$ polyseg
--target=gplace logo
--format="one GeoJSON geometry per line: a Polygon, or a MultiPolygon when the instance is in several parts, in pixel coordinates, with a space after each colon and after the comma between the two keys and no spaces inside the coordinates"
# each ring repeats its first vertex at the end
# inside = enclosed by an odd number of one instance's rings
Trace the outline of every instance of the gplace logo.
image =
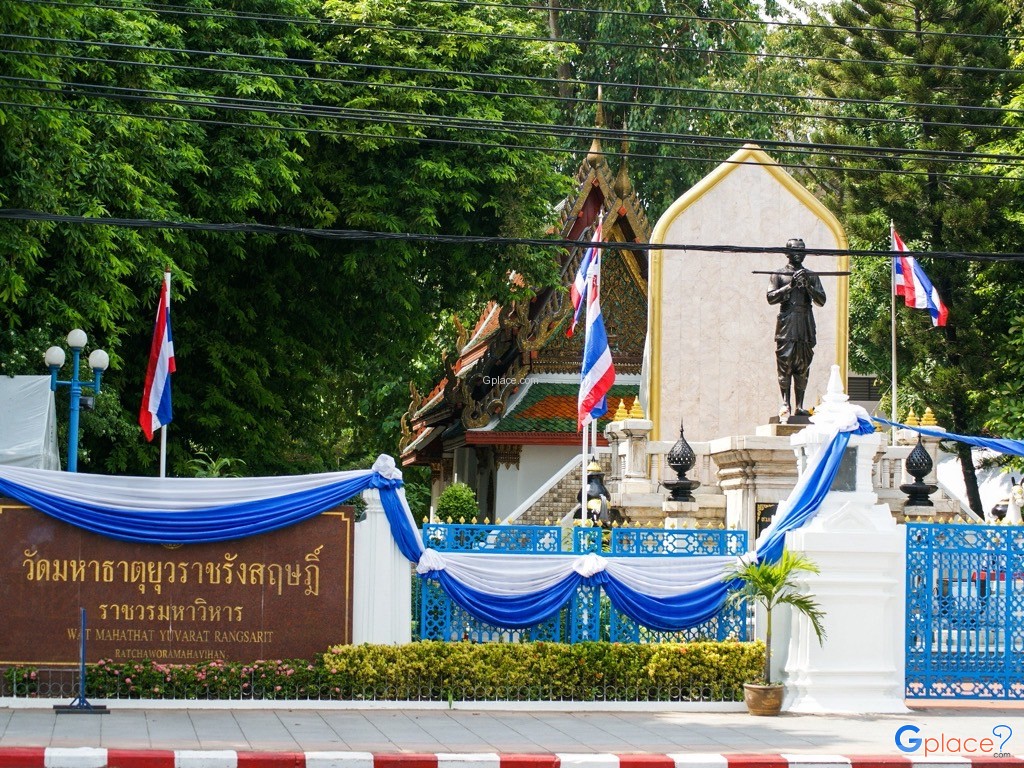
{"type": "Polygon", "coordinates": [[[991,732],[994,738],[986,737],[981,738],[953,736],[943,733],[937,736],[921,735],[921,728],[908,724],[900,727],[895,734],[895,743],[900,752],[913,753],[922,750],[925,756],[940,753],[954,753],[966,755],[992,754],[993,757],[1009,757],[1010,753],[1004,750],[1013,732],[1010,726],[1003,724],[994,726],[991,732]]]}

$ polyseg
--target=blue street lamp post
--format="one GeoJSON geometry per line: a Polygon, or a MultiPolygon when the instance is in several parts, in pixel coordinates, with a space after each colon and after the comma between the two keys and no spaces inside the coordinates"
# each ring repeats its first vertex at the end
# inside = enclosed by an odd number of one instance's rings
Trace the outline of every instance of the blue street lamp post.
{"type": "Polygon", "coordinates": [[[44,357],[45,364],[49,367],[51,378],[50,382],[51,390],[55,392],[58,386],[68,386],[70,390],[70,408],[67,471],[77,472],[77,459],[79,420],[83,386],[91,386],[95,396],[101,392],[101,376],[109,365],[109,356],[105,351],[97,349],[89,355],[88,362],[93,374],[92,384],[79,380],[80,356],[87,342],[87,335],[80,329],[74,329],[67,335],[67,343],[72,351],[72,378],[68,381],[59,381],[57,377],[58,371],[64,364],[66,356],[62,348],[54,346],[46,350],[44,357]]]}

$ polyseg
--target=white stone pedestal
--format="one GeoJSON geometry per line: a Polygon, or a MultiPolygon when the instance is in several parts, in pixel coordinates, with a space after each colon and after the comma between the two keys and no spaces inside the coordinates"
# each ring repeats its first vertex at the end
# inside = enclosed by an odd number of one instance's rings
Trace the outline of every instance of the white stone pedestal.
{"type": "Polygon", "coordinates": [[[747,530],[751,543],[756,539],[757,503],[779,503],[788,496],[797,479],[797,468],[789,438],[776,436],[748,436],[720,438],[709,442],[709,452],[717,468],[717,479],[726,501],[726,526],[731,529],[747,530]]]}
{"type": "Polygon", "coordinates": [[[403,644],[411,642],[411,564],[401,553],[395,543],[377,490],[368,490],[362,495],[367,503],[365,519],[355,524],[353,592],[353,644],[371,643],[378,644],[403,644]]]}
{"type": "MultiPolygon", "coordinates": [[[[814,519],[807,525],[786,535],[786,548],[804,554],[819,566],[820,574],[808,574],[802,581],[823,610],[827,639],[820,646],[809,622],[803,616],[791,616],[790,639],[784,674],[787,691],[783,709],[794,712],[891,713],[908,711],[904,703],[905,653],[905,530],[895,524],[888,506],[878,504],[871,483],[872,460],[882,437],[879,433],[850,437],[848,459],[855,462],[855,472],[846,475],[844,491],[830,491],[814,519]]],[[[839,382],[838,366],[834,366],[829,390],[812,420],[814,424],[792,438],[802,472],[836,426],[857,417],[839,382]]]]}
{"type": "Polygon", "coordinates": [[[784,709],[795,712],[888,713],[908,711],[904,703],[905,651],[905,529],[895,526],[887,507],[881,506],[878,515],[885,515],[892,528],[877,527],[864,509],[852,504],[817,519],[803,529],[787,534],[786,545],[790,550],[804,553],[818,565],[821,574],[810,574],[803,580],[825,613],[824,624],[828,635],[822,647],[805,617],[793,617],[784,680],[788,689],[784,709]]]}
{"type": "Polygon", "coordinates": [[[648,466],[647,445],[653,422],[647,419],[628,418],[619,423],[619,430],[625,447],[622,478],[619,487],[620,492],[625,495],[640,495],[657,493],[657,484],[651,482],[648,466]]]}

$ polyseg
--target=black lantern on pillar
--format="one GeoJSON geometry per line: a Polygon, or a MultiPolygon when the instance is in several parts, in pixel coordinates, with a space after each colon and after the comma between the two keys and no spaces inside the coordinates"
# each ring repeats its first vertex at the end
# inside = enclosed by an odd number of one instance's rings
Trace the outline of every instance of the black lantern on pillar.
{"type": "Polygon", "coordinates": [[[937,485],[927,484],[922,480],[931,470],[933,466],[933,461],[923,445],[922,439],[919,434],[917,444],[905,461],[905,466],[907,473],[914,477],[914,482],[900,485],[900,490],[908,495],[907,506],[920,506],[929,507],[934,505],[928,497],[937,490],[937,485]]]}
{"type": "Polygon", "coordinates": [[[677,479],[673,481],[666,481],[662,484],[671,491],[671,500],[676,501],[691,502],[695,501],[691,492],[700,486],[700,482],[687,479],[686,474],[696,464],[696,456],[691,447],[685,439],[683,426],[681,422],[680,431],[680,436],[667,455],[667,463],[676,473],[677,479]]]}

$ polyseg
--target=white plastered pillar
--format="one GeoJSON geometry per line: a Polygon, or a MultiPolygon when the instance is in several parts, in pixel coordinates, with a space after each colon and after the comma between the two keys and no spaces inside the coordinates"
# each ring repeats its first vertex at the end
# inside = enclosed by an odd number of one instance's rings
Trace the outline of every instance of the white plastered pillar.
{"type": "Polygon", "coordinates": [[[365,519],[355,524],[353,598],[353,644],[403,644],[411,642],[411,564],[400,552],[394,540],[377,489],[364,491],[363,497],[366,502],[365,519]]]}
{"type": "MultiPolygon", "coordinates": [[[[814,519],[807,525],[786,535],[786,548],[804,554],[820,568],[820,574],[808,574],[800,580],[815,597],[825,615],[826,640],[820,646],[807,618],[790,614],[790,637],[784,679],[787,688],[784,709],[791,712],[891,713],[908,711],[904,703],[905,667],[905,530],[896,524],[887,505],[880,505],[871,483],[872,460],[881,439],[880,433],[850,436],[846,463],[814,519]]],[[[828,390],[809,427],[791,438],[802,470],[839,424],[848,423],[857,415],[843,391],[838,366],[834,366],[828,390]]]]}

